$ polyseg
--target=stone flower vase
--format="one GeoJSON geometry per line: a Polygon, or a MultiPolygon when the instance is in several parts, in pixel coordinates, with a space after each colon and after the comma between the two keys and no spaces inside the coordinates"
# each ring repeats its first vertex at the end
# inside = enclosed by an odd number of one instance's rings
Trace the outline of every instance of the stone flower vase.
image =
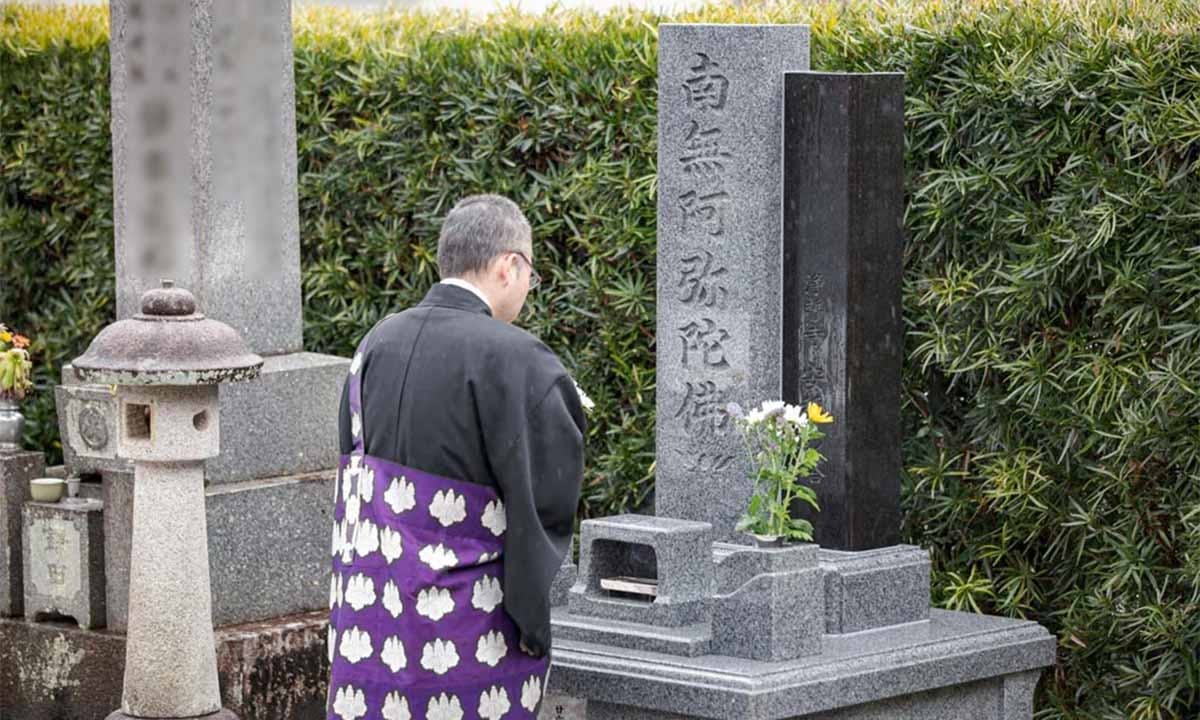
{"type": "Polygon", "coordinates": [[[25,422],[25,418],[19,410],[18,400],[0,395],[0,452],[19,452],[22,448],[22,439],[25,422]]]}

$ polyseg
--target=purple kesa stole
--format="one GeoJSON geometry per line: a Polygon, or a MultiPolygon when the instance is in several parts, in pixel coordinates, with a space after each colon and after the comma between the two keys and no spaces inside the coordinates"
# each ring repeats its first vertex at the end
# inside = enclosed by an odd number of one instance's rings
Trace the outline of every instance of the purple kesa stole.
{"type": "Polygon", "coordinates": [[[503,606],[503,538],[506,526],[504,505],[491,487],[437,476],[364,454],[360,347],[351,366],[348,382],[354,449],[340,461],[337,479],[332,547],[331,618],[328,641],[331,667],[327,720],[522,720],[536,718],[550,659],[533,657],[521,649],[518,630],[503,606]]]}

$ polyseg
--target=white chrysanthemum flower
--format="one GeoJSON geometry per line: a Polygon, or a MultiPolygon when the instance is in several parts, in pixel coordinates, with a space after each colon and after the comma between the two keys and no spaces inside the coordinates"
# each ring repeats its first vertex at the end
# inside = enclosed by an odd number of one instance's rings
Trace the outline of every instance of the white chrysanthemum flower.
{"type": "Polygon", "coordinates": [[[352,436],[357,439],[361,433],[362,425],[361,415],[357,412],[353,412],[351,420],[352,424],[352,436]]]}
{"type": "Polygon", "coordinates": [[[373,650],[370,635],[356,626],[343,633],[340,646],[340,654],[353,665],[372,655],[373,650]]]}
{"type": "Polygon", "coordinates": [[[784,419],[788,422],[802,427],[808,424],[809,420],[804,408],[794,405],[787,405],[784,412],[784,419]]]}
{"type": "Polygon", "coordinates": [[[365,557],[379,550],[380,546],[380,539],[379,530],[377,526],[369,520],[364,520],[355,528],[355,552],[360,557],[365,557]]]}
{"type": "Polygon", "coordinates": [[[507,644],[503,635],[496,631],[492,631],[480,637],[477,644],[476,657],[477,661],[494,668],[507,653],[507,644]]]}
{"type": "Polygon", "coordinates": [[[403,610],[403,606],[399,590],[393,581],[388,580],[384,588],[383,595],[383,606],[394,618],[399,616],[403,610]]]}
{"type": "Polygon", "coordinates": [[[436,546],[430,545],[423,547],[419,554],[420,560],[431,568],[436,571],[455,566],[459,560],[453,550],[447,548],[440,543],[436,546]]]}
{"type": "Polygon", "coordinates": [[[431,587],[419,591],[417,602],[417,613],[434,621],[438,621],[447,614],[453,611],[455,605],[449,589],[431,587]]]}
{"type": "Polygon", "coordinates": [[[411,720],[411,715],[407,699],[396,692],[391,692],[386,696],[382,713],[384,720],[411,720]]]}
{"type": "Polygon", "coordinates": [[[356,494],[351,494],[345,505],[344,521],[350,524],[354,524],[358,522],[360,518],[361,504],[360,497],[356,494]]]}
{"type": "Polygon", "coordinates": [[[398,531],[394,531],[386,526],[380,530],[380,549],[387,562],[391,563],[403,555],[403,551],[402,534],[398,531]]]}
{"type": "Polygon", "coordinates": [[[785,409],[786,403],[781,400],[774,400],[772,401],[764,401],[761,405],[761,410],[764,415],[778,410],[785,409]]]}
{"type": "Polygon", "coordinates": [[[573,381],[574,386],[579,398],[581,405],[585,411],[591,411],[595,406],[594,402],[582,389],[578,384],[573,381]]]}
{"type": "Polygon", "coordinates": [[[449,695],[443,693],[439,696],[431,697],[427,707],[426,720],[461,720],[463,716],[463,711],[458,697],[454,695],[449,695]]]}
{"type": "Polygon", "coordinates": [[[490,689],[481,693],[478,713],[483,720],[499,720],[512,708],[506,691],[502,686],[492,686],[490,689]]]}
{"type": "Polygon", "coordinates": [[[337,689],[333,709],[335,713],[345,720],[355,720],[364,716],[367,711],[364,693],[361,689],[357,690],[350,686],[337,689]]]}
{"type": "Polygon", "coordinates": [[[506,529],[506,515],[503,503],[499,499],[488,503],[483,512],[481,519],[482,525],[497,537],[502,536],[506,529]]]}
{"type": "Polygon", "coordinates": [[[384,495],[384,499],[395,514],[399,514],[415,507],[415,486],[404,477],[394,478],[384,495]]]}
{"type": "Polygon", "coordinates": [[[438,520],[443,527],[448,527],[463,520],[466,516],[465,497],[456,493],[452,490],[436,492],[428,508],[429,514],[438,520]]]}
{"type": "Polygon", "coordinates": [[[452,641],[436,639],[424,645],[421,662],[421,667],[441,676],[459,664],[459,656],[456,648],[452,641]]]}
{"type": "Polygon", "coordinates": [[[399,637],[389,637],[385,641],[380,657],[384,664],[394,673],[395,673],[407,666],[407,659],[403,645],[399,637]]]}
{"type": "Polygon", "coordinates": [[[337,643],[337,634],[333,625],[331,624],[328,629],[327,646],[329,662],[332,664],[334,660],[337,643]]]}
{"type": "Polygon", "coordinates": [[[375,469],[369,466],[364,466],[358,476],[357,485],[358,494],[363,502],[369,503],[373,499],[375,476],[375,469]]]}
{"type": "Polygon", "coordinates": [[[359,611],[375,602],[376,596],[373,579],[360,573],[353,576],[349,579],[345,590],[344,599],[355,611],[359,611]]]}
{"type": "Polygon", "coordinates": [[[362,365],[363,357],[362,353],[358,351],[353,358],[350,368],[350,374],[357,374],[362,365]]]}
{"type": "Polygon", "coordinates": [[[534,712],[541,698],[542,690],[542,682],[540,676],[534,675],[528,678],[522,685],[521,705],[530,712],[534,712]]]}
{"type": "Polygon", "coordinates": [[[472,597],[472,606],[484,612],[491,612],[503,601],[503,593],[499,579],[486,575],[475,582],[472,597]]]}

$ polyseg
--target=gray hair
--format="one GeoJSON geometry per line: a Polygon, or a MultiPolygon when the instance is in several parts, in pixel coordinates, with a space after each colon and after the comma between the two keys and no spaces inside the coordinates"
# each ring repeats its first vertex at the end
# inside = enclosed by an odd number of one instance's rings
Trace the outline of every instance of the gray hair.
{"type": "Polygon", "coordinates": [[[483,271],[495,257],[505,252],[520,251],[531,252],[531,227],[519,207],[509,199],[495,194],[471,195],[459,201],[444,219],[439,238],[437,255],[439,271],[442,278],[459,277],[466,274],[483,271]]]}

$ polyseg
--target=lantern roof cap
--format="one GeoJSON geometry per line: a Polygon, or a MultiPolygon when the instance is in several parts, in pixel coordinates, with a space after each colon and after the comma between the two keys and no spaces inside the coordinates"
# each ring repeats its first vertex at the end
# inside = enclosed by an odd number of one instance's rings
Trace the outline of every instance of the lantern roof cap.
{"type": "Polygon", "coordinates": [[[261,357],[252,353],[239,333],[227,324],[206,317],[197,311],[197,303],[192,293],[165,279],[160,287],[146,291],[141,298],[141,312],[105,327],[93,340],[85,353],[71,363],[78,378],[86,382],[122,385],[206,385],[253,379],[258,374],[263,362],[261,357]]]}

